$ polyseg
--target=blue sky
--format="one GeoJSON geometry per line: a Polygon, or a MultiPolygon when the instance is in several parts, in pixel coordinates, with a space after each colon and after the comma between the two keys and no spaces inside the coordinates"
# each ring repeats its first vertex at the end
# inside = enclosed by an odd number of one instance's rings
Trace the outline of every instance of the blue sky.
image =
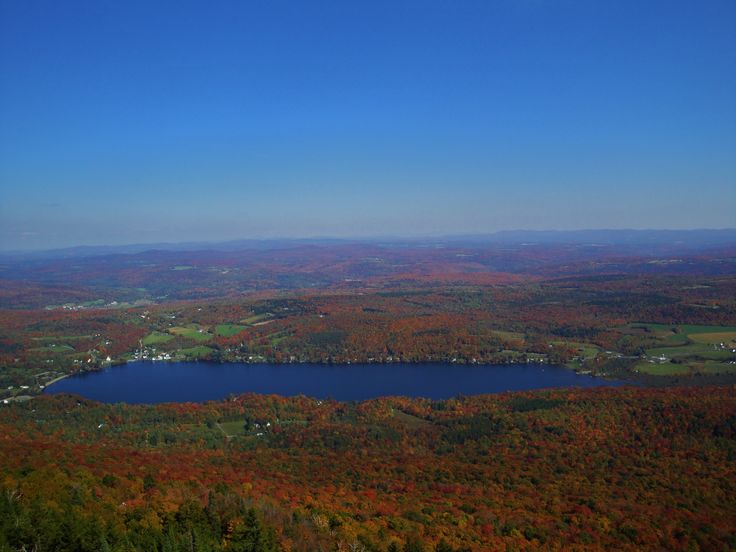
{"type": "Polygon", "coordinates": [[[50,2],[0,0],[0,250],[74,245],[296,236],[438,235],[516,229],[641,228],[719,228],[736,226],[736,3],[731,0],[655,1],[600,0],[366,1],[111,2],[107,0],[50,2]]]}

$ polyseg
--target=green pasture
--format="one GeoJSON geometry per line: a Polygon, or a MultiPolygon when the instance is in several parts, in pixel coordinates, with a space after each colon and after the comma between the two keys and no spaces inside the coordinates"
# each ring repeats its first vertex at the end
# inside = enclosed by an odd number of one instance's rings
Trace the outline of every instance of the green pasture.
{"type": "Polygon", "coordinates": [[[86,301],[81,303],[81,306],[86,307],[104,306],[106,303],[106,301],[102,299],[96,299],[98,300],[94,300],[86,301]]]}
{"type": "Polygon", "coordinates": [[[89,339],[93,337],[90,335],[80,335],[76,336],[50,336],[38,337],[34,337],[31,339],[35,341],[46,342],[71,341],[85,339],[89,339]]]}
{"type": "Polygon", "coordinates": [[[736,346],[736,331],[721,331],[717,332],[698,333],[687,336],[693,341],[700,343],[706,343],[710,344],[717,343],[722,343],[729,345],[736,346]]]}
{"type": "Polygon", "coordinates": [[[704,373],[713,374],[719,373],[720,374],[726,373],[729,374],[736,374],[736,364],[732,364],[724,362],[711,361],[707,361],[700,366],[699,365],[699,370],[704,373]]]}
{"type": "Polygon", "coordinates": [[[168,329],[169,333],[189,339],[200,341],[208,341],[213,336],[195,324],[191,324],[187,326],[173,327],[168,329]]]}
{"type": "Polygon", "coordinates": [[[684,375],[690,374],[691,370],[688,365],[680,364],[674,364],[670,362],[660,363],[652,363],[648,361],[643,361],[637,363],[634,367],[635,371],[651,375],[661,376],[684,375]]]}
{"type": "Polygon", "coordinates": [[[687,334],[688,336],[692,334],[698,334],[720,332],[736,332],[736,326],[720,326],[698,325],[681,325],[677,327],[679,327],[681,331],[687,334]]]}
{"type": "Polygon", "coordinates": [[[44,346],[29,349],[29,351],[34,352],[57,353],[62,353],[76,350],[68,344],[56,344],[52,343],[44,346]]]}
{"type": "Polygon", "coordinates": [[[523,333],[507,331],[497,330],[492,330],[491,334],[500,338],[504,340],[519,340],[524,341],[525,337],[523,333]]]}
{"type": "Polygon", "coordinates": [[[673,325],[637,323],[628,326],[633,330],[647,329],[650,335],[658,338],[661,346],[646,349],[646,354],[651,357],[659,357],[663,356],[667,359],[676,359],[677,363],[665,362],[661,363],[640,362],[634,367],[641,372],[656,375],[680,375],[692,372],[712,373],[734,373],[736,365],[729,364],[736,356],[731,350],[736,347],[736,327],[730,326],[695,325],[673,325]],[[719,346],[723,343],[724,347],[719,346]]]}
{"type": "Polygon", "coordinates": [[[207,358],[214,350],[208,347],[200,345],[195,347],[180,349],[177,353],[187,358],[196,359],[203,358],[207,358]]]}
{"type": "Polygon", "coordinates": [[[667,347],[659,347],[646,350],[648,355],[658,357],[663,355],[668,358],[678,358],[695,357],[718,360],[729,358],[734,355],[727,350],[719,349],[715,349],[713,345],[697,343],[691,343],[686,345],[667,347]]]}
{"type": "Polygon", "coordinates": [[[268,313],[264,313],[262,314],[257,314],[246,318],[240,321],[242,325],[243,324],[252,325],[270,318],[272,314],[268,313]]]}
{"type": "Polygon", "coordinates": [[[240,325],[236,324],[220,324],[215,327],[215,334],[219,336],[226,337],[230,337],[236,335],[246,329],[247,329],[247,326],[240,325]]]}
{"type": "Polygon", "coordinates": [[[223,432],[228,437],[232,437],[245,434],[245,424],[244,420],[238,420],[234,421],[228,421],[220,422],[217,424],[223,432]]]}
{"type": "Polygon", "coordinates": [[[174,339],[174,335],[167,334],[157,331],[152,333],[145,337],[142,341],[143,345],[148,346],[162,344],[174,339]]]}
{"type": "Polygon", "coordinates": [[[695,356],[713,350],[713,346],[700,343],[689,343],[685,345],[679,345],[660,347],[655,347],[651,349],[647,349],[647,354],[650,356],[659,356],[663,355],[669,358],[680,356],[695,356]]]}
{"type": "Polygon", "coordinates": [[[658,336],[681,335],[689,336],[697,334],[702,334],[726,332],[736,332],[736,327],[732,326],[691,325],[686,324],[680,325],[672,325],[649,323],[633,323],[628,326],[633,329],[647,329],[652,333],[658,336]]]}

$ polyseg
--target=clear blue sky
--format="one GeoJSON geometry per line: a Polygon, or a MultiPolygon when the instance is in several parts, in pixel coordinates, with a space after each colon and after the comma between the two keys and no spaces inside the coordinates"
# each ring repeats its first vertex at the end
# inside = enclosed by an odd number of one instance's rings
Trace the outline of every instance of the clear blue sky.
{"type": "Polygon", "coordinates": [[[69,245],[294,236],[429,235],[490,232],[505,229],[654,228],[736,227],[736,4],[733,0],[651,1],[634,0],[330,1],[66,1],[0,0],[0,249],[55,247],[69,245]]]}

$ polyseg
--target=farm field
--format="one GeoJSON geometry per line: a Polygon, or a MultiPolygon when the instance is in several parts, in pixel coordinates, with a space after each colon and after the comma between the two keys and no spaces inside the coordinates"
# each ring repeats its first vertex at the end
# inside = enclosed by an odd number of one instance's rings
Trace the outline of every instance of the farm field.
{"type": "Polygon", "coordinates": [[[231,337],[241,332],[247,328],[247,326],[236,324],[220,324],[215,327],[215,334],[219,336],[227,337],[231,337]]]}
{"type": "Polygon", "coordinates": [[[194,347],[185,348],[177,350],[177,354],[184,357],[188,359],[208,359],[214,350],[206,346],[198,346],[194,347]]]}
{"type": "Polygon", "coordinates": [[[227,421],[217,422],[217,426],[222,430],[224,434],[230,438],[238,436],[241,436],[245,434],[244,424],[244,420],[237,420],[233,421],[227,421]]]}
{"type": "Polygon", "coordinates": [[[643,330],[651,335],[662,345],[645,349],[648,360],[639,362],[633,367],[636,371],[653,375],[682,375],[723,373],[728,374],[736,372],[736,340],[736,328],[731,326],[695,325],[686,324],[681,325],[646,324],[637,323],[630,326],[635,330],[643,330]]]}
{"type": "Polygon", "coordinates": [[[699,343],[707,343],[711,344],[722,343],[733,348],[736,348],[736,330],[732,330],[724,328],[713,332],[693,333],[688,334],[688,338],[699,343]]]}
{"type": "Polygon", "coordinates": [[[168,332],[174,335],[197,341],[208,341],[212,336],[203,328],[195,324],[192,324],[185,327],[172,327],[168,329],[168,332]]]}
{"type": "Polygon", "coordinates": [[[676,364],[669,362],[660,363],[653,361],[642,361],[634,364],[634,369],[639,372],[656,376],[690,375],[692,373],[692,369],[689,365],[681,364],[676,364]]]}
{"type": "Polygon", "coordinates": [[[142,343],[147,346],[157,345],[161,344],[166,343],[174,338],[175,336],[164,333],[156,331],[150,334],[143,338],[142,343]]]}

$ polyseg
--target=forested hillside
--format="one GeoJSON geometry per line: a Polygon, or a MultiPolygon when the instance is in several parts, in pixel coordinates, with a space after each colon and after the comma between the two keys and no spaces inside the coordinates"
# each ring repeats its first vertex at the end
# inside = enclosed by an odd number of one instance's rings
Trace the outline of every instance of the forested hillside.
{"type": "Polygon", "coordinates": [[[458,398],[446,401],[393,398],[354,403],[250,395],[216,403],[148,406],[104,405],[71,396],[44,396],[0,410],[1,513],[0,550],[412,550],[700,550],[727,550],[736,546],[736,392],[733,387],[712,388],[563,390],[458,398]]]}

